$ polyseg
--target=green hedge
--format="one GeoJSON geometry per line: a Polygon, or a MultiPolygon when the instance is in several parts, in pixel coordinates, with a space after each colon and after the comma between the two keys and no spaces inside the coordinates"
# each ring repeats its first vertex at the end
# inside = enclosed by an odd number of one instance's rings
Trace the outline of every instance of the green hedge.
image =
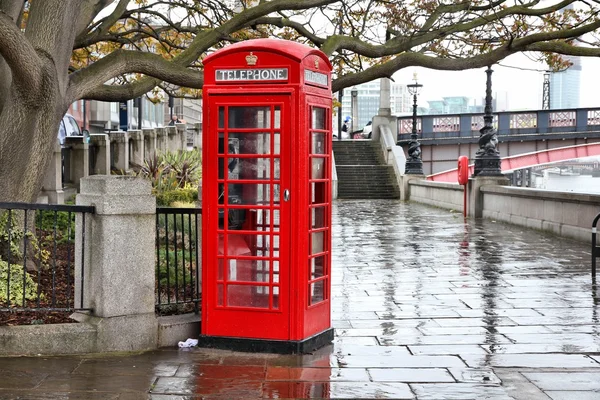
{"type": "Polygon", "coordinates": [[[177,202],[193,203],[197,201],[198,197],[198,188],[180,188],[177,189],[159,192],[156,193],[157,203],[158,206],[170,206],[172,203],[177,202]]]}

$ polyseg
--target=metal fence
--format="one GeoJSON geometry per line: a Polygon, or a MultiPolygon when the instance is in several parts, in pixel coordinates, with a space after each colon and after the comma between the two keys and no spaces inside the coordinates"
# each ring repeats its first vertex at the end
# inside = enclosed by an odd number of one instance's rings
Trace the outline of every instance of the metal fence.
{"type": "MultiPolygon", "coordinates": [[[[68,318],[68,313],[78,310],[90,310],[83,307],[84,301],[83,281],[85,269],[84,261],[86,215],[94,212],[94,207],[87,206],[16,203],[0,203],[0,325],[16,321],[15,324],[22,324],[19,314],[39,314],[51,312],[62,312],[63,317],[68,318]],[[75,270],[75,218],[77,214],[81,214],[82,228],[80,237],[81,267],[75,270]],[[75,285],[81,288],[76,299],[75,292],[75,285]]],[[[35,315],[31,321],[39,321],[39,317],[35,315]]],[[[48,321],[42,318],[41,323],[52,322],[52,318],[48,321]]]]}
{"type": "Polygon", "coordinates": [[[157,207],[156,212],[156,309],[159,314],[177,314],[189,312],[199,313],[200,291],[200,253],[201,247],[199,242],[200,236],[199,216],[201,212],[201,208],[181,208],[157,207]]]}

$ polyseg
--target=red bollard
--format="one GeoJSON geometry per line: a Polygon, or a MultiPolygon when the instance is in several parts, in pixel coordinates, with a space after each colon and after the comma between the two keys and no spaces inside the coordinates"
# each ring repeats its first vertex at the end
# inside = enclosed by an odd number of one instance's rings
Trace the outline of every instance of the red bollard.
{"type": "Polygon", "coordinates": [[[466,186],[468,182],[468,176],[469,172],[468,163],[468,157],[464,156],[460,156],[458,159],[458,183],[464,186],[463,214],[466,219],[467,213],[467,190],[466,186]]]}

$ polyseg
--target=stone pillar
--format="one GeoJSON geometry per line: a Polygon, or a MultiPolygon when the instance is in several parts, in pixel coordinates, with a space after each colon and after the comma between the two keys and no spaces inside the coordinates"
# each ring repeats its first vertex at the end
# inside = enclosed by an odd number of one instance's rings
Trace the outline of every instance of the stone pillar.
{"type": "Polygon", "coordinates": [[[91,148],[90,153],[90,157],[92,157],[92,171],[90,171],[90,175],[110,175],[110,163],[111,157],[110,150],[110,137],[106,134],[92,134],[90,137],[91,148]]]}
{"type": "Polygon", "coordinates": [[[481,187],[492,185],[509,186],[510,182],[509,179],[503,176],[477,176],[469,179],[467,186],[468,212],[467,212],[469,217],[479,218],[483,217],[483,210],[484,206],[483,201],[483,196],[481,192],[481,187]]]}
{"type": "Polygon", "coordinates": [[[169,151],[173,152],[179,150],[181,145],[180,145],[177,134],[177,128],[174,126],[168,126],[167,128],[166,126],[167,136],[167,146],[165,150],[165,151],[169,151]]]}
{"type": "Polygon", "coordinates": [[[187,124],[183,124],[180,123],[176,124],[178,145],[177,150],[179,150],[186,151],[188,147],[187,128],[187,124]]]}
{"type": "Polygon", "coordinates": [[[76,218],[76,245],[75,276],[80,276],[83,264],[83,286],[78,279],[75,291],[78,304],[83,289],[83,308],[94,309],[89,315],[80,313],[74,314],[75,319],[95,325],[97,332],[97,351],[137,351],[157,348],[157,320],[155,314],[155,216],[156,204],[149,181],[127,176],[92,176],[81,180],[81,192],[75,200],[78,205],[95,206],[95,214],[86,214],[85,227],[85,240],[83,240],[83,216],[78,214],[76,218]]]}
{"type": "Polygon", "coordinates": [[[70,153],[70,182],[79,188],[81,179],[90,175],[89,148],[89,144],[83,142],[83,137],[79,136],[65,137],[65,143],[71,148],[70,153]]]}
{"type": "Polygon", "coordinates": [[[142,166],[144,161],[144,149],[145,143],[143,131],[137,130],[133,130],[128,132],[129,136],[129,147],[130,151],[129,158],[129,164],[137,165],[138,166],[142,166]]]}
{"type": "Polygon", "coordinates": [[[144,154],[143,158],[148,159],[152,157],[156,154],[157,150],[157,134],[155,129],[143,129],[144,145],[144,154]]]}
{"type": "Polygon", "coordinates": [[[128,132],[118,131],[110,133],[111,151],[111,169],[113,168],[120,172],[126,173],[129,169],[129,136],[128,132]]]}
{"type": "Polygon", "coordinates": [[[164,153],[169,150],[168,149],[168,137],[167,130],[166,126],[161,128],[156,128],[157,138],[157,143],[156,147],[157,149],[157,153],[164,153]]]}
{"type": "Polygon", "coordinates": [[[47,196],[49,204],[64,204],[64,198],[62,174],[62,148],[57,138],[53,151],[50,165],[46,172],[42,187],[42,196],[47,196]]]}
{"type": "Polygon", "coordinates": [[[380,132],[379,125],[389,125],[395,138],[397,138],[397,122],[395,118],[392,118],[391,110],[390,89],[390,78],[380,78],[380,94],[378,115],[373,118],[372,127],[372,139],[378,141],[380,140],[380,132]]]}

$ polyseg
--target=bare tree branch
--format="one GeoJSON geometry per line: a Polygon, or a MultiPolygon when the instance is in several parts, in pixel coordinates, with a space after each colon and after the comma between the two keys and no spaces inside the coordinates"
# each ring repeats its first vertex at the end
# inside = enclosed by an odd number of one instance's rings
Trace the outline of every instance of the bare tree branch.
{"type": "Polygon", "coordinates": [[[0,12],[0,54],[11,70],[13,82],[19,85],[25,98],[34,98],[42,83],[42,63],[35,50],[11,18],[7,15],[0,12]]]}
{"type": "MultiPolygon", "coordinates": [[[[77,39],[76,37],[74,48],[78,48],[87,46],[95,42],[95,39],[105,35],[112,26],[119,20],[126,9],[129,2],[129,0],[120,0],[115,9],[110,15],[103,19],[97,28],[90,34],[86,30],[79,29],[77,39]]],[[[83,28],[87,27],[89,24],[97,14],[97,12],[91,15],[91,18],[83,28]]],[[[113,0],[102,0],[102,3],[110,3],[113,0]]],[[[101,5],[101,10],[107,6],[103,4],[101,5]]]]}

